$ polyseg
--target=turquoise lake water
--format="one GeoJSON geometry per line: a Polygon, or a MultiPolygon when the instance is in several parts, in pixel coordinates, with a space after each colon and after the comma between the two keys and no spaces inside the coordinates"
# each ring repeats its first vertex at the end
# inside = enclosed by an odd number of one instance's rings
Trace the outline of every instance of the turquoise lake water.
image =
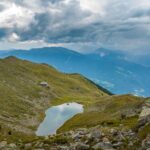
{"type": "Polygon", "coordinates": [[[45,136],[55,134],[58,128],[60,128],[64,123],[75,115],[79,113],[82,113],[83,111],[83,106],[80,104],[76,103],[72,102],[74,103],[67,103],[60,105],[51,107],[47,110],[46,111],[45,113],[46,115],[43,121],[39,126],[36,132],[36,135],[39,136],[45,136]]]}

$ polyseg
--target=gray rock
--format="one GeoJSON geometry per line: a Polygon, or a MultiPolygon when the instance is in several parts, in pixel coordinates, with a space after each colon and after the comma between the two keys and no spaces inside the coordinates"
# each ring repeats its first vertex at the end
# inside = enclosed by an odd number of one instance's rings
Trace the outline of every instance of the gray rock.
{"type": "Polygon", "coordinates": [[[112,129],[111,128],[110,133],[115,136],[116,134],[117,136],[118,132],[116,129],[112,129]]]}
{"type": "Polygon", "coordinates": [[[129,147],[130,145],[130,147],[134,145],[132,141],[130,141],[128,145],[129,147]]]}
{"type": "Polygon", "coordinates": [[[94,150],[100,150],[98,149],[107,150],[114,150],[114,148],[113,148],[111,143],[105,143],[102,142],[98,143],[92,147],[94,150]]]}
{"type": "Polygon", "coordinates": [[[79,134],[81,133],[78,132],[77,133],[72,135],[72,139],[74,139],[76,141],[80,141],[80,139],[84,136],[79,134]]]}
{"type": "Polygon", "coordinates": [[[123,111],[121,114],[121,119],[126,119],[124,118],[132,117],[136,115],[137,115],[137,114],[136,110],[132,109],[130,109],[123,111]]]}
{"type": "Polygon", "coordinates": [[[34,150],[46,150],[43,148],[34,148],[36,149],[31,149],[34,150]]]}
{"type": "Polygon", "coordinates": [[[49,144],[45,144],[42,146],[46,147],[49,147],[49,144]]]}
{"type": "Polygon", "coordinates": [[[79,142],[75,144],[75,150],[88,150],[89,149],[89,145],[83,144],[85,143],[79,143],[79,142]]]}
{"type": "Polygon", "coordinates": [[[66,146],[60,146],[59,149],[62,150],[70,150],[70,148],[66,146]]]}
{"type": "Polygon", "coordinates": [[[0,149],[5,147],[7,145],[7,141],[1,141],[0,144],[0,149]]]}
{"type": "Polygon", "coordinates": [[[98,130],[91,131],[93,132],[89,135],[89,139],[90,138],[98,139],[101,138],[102,134],[101,134],[100,130],[96,129],[98,130]]]}
{"type": "Polygon", "coordinates": [[[109,139],[105,137],[102,139],[104,143],[110,143],[109,139]]]}
{"type": "Polygon", "coordinates": [[[143,149],[147,149],[150,148],[150,135],[148,135],[142,142],[142,147],[143,149]]]}
{"type": "Polygon", "coordinates": [[[11,143],[10,145],[9,143],[9,147],[14,149],[17,148],[16,144],[15,143],[11,143]]]}
{"type": "Polygon", "coordinates": [[[37,141],[34,146],[37,147],[39,147],[40,143],[41,142],[37,141]]]}
{"type": "Polygon", "coordinates": [[[33,148],[32,147],[32,143],[28,143],[24,145],[25,149],[26,150],[33,148]]]}
{"type": "Polygon", "coordinates": [[[123,145],[123,142],[117,142],[112,145],[114,146],[112,147],[117,148],[123,145]]]}
{"type": "Polygon", "coordinates": [[[40,148],[42,148],[44,144],[44,143],[41,142],[38,146],[40,148]]]}
{"type": "Polygon", "coordinates": [[[141,114],[140,112],[139,119],[140,119],[144,118],[150,115],[150,107],[144,106],[142,109],[141,114]]]}
{"type": "MultiPolygon", "coordinates": [[[[55,147],[51,147],[50,150],[57,150],[59,149],[55,147]]],[[[35,150],[35,149],[34,148],[34,150],[35,150]]],[[[37,149],[36,148],[36,150],[37,150],[37,149]]]]}

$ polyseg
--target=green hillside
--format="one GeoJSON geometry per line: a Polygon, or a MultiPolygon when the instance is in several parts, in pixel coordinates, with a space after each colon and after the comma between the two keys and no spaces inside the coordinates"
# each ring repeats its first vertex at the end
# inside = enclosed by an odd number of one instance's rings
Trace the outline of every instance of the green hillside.
{"type": "Polygon", "coordinates": [[[44,148],[41,150],[51,150],[51,148],[63,150],[68,148],[72,150],[72,147],[77,150],[84,147],[85,150],[98,149],[107,150],[104,148],[113,148],[113,150],[134,150],[140,147],[143,147],[142,143],[146,143],[143,148],[147,147],[147,140],[149,137],[148,133],[150,133],[150,98],[137,97],[132,95],[113,95],[108,91],[82,76],[78,74],[67,74],[59,72],[54,68],[45,64],[38,64],[18,59],[14,57],[10,57],[0,60],[0,150],[2,146],[5,148],[1,150],[20,150],[24,149],[31,150],[38,150],[35,148],[44,148]],[[75,116],[69,120],[61,127],[57,130],[57,134],[55,136],[43,137],[36,137],[35,132],[42,121],[44,117],[46,109],[52,106],[65,103],[66,102],[77,102],[84,105],[84,112],[75,116]],[[101,135],[97,134],[101,131],[101,135]],[[94,138],[90,139],[94,134],[94,138]]]}
{"type": "Polygon", "coordinates": [[[116,127],[120,125],[120,124],[124,124],[125,127],[130,128],[134,128],[136,125],[138,121],[138,114],[141,110],[142,105],[144,102],[144,100],[145,99],[130,95],[117,95],[119,96],[113,95],[115,96],[103,97],[105,98],[100,98],[99,101],[94,102],[89,106],[86,108],[84,113],[82,114],[77,115],[65,123],[59,130],[59,132],[61,131],[65,131],[78,128],[81,127],[90,127],[98,125],[105,125],[109,127],[116,127]],[[121,117],[124,116],[124,118],[121,117]]]}
{"type": "Polygon", "coordinates": [[[1,126],[9,129],[15,132],[22,132],[29,135],[33,135],[37,127],[43,118],[44,112],[48,107],[69,101],[72,101],[82,103],[85,105],[88,105],[99,100],[100,98],[109,95],[104,92],[96,85],[95,85],[80,75],[78,74],[72,74],[72,75],[61,73],[52,67],[45,64],[37,64],[26,61],[20,60],[14,57],[9,57],[0,61],[0,122],[1,126]],[[48,83],[48,87],[44,87],[39,84],[44,81],[48,83]]]}

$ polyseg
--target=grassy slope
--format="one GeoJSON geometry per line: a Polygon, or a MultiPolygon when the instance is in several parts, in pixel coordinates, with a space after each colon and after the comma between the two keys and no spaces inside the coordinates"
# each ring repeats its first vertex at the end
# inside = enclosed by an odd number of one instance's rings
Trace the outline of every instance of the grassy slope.
{"type": "Polygon", "coordinates": [[[30,134],[32,135],[35,130],[42,119],[44,114],[44,110],[52,105],[54,105],[70,101],[74,101],[82,103],[87,106],[92,103],[98,101],[102,97],[109,95],[98,88],[97,86],[93,84],[83,77],[77,74],[71,74],[73,75],[65,74],[61,73],[49,66],[44,64],[37,64],[11,57],[1,60],[0,60],[0,120],[0,124],[3,132],[5,132],[4,129],[6,129],[6,133],[1,134],[1,136],[6,134],[10,130],[14,133],[17,131],[23,132],[26,134],[30,134]],[[49,88],[42,87],[38,84],[42,81],[46,81],[49,85],[49,88]]]}
{"type": "Polygon", "coordinates": [[[134,115],[130,117],[124,119],[120,119],[122,114],[126,114],[130,115],[129,112],[133,113],[139,110],[139,108],[141,108],[144,99],[130,95],[122,95],[114,96],[116,95],[112,96],[100,98],[98,102],[93,102],[90,106],[86,107],[85,111],[83,114],[79,114],[74,117],[70,120],[65,123],[58,131],[58,132],[65,131],[72,129],[74,129],[80,127],[90,127],[102,124],[103,125],[107,124],[106,125],[111,127],[114,126],[118,126],[121,124],[128,128],[134,128],[137,123],[138,119],[138,116],[134,115]]]}
{"type": "MultiPolygon", "coordinates": [[[[108,124],[108,126],[118,126],[119,124],[123,124],[129,128],[133,128],[137,122],[138,118],[139,117],[135,116],[121,120],[120,117],[123,112],[127,112],[132,110],[135,111],[142,106],[143,98],[140,98],[129,95],[116,96],[114,95],[109,95],[106,90],[104,90],[91,82],[85,78],[78,74],[64,74],[59,72],[53,68],[47,65],[43,64],[37,64],[26,61],[19,60],[13,57],[10,57],[0,61],[0,126],[0,139],[7,138],[15,140],[19,138],[23,138],[30,141],[34,132],[44,116],[44,110],[53,105],[57,105],[65,102],[69,102],[73,101],[78,102],[83,104],[86,111],[82,114],[77,115],[70,120],[65,123],[58,131],[64,131],[75,128],[82,127],[89,127],[94,126],[100,124],[108,124]],[[41,81],[45,81],[49,83],[49,88],[45,88],[40,86],[39,84],[41,81]],[[13,136],[8,136],[9,131],[11,131],[13,136]]],[[[143,131],[139,134],[143,135],[143,131]]]]}

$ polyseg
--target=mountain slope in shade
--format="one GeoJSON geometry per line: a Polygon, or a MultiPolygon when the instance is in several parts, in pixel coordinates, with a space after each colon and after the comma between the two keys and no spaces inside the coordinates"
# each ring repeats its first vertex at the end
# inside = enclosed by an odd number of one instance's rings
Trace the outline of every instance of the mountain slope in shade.
{"type": "Polygon", "coordinates": [[[131,60],[137,63],[137,64],[141,64],[147,67],[150,67],[150,54],[145,55],[147,54],[143,55],[144,56],[138,56],[134,57],[136,56],[131,56],[126,59],[129,59],[131,62],[131,60]]]}
{"type": "Polygon", "coordinates": [[[138,95],[149,96],[150,94],[149,85],[150,81],[148,77],[150,74],[150,68],[142,66],[143,65],[132,63],[134,62],[127,61],[124,54],[120,52],[116,52],[104,49],[99,49],[94,52],[90,54],[86,55],[90,58],[96,58],[98,62],[99,66],[101,66],[101,71],[99,71],[99,74],[101,74],[103,78],[102,79],[104,80],[97,80],[98,78],[95,79],[95,81],[108,88],[111,90],[111,88],[114,92],[116,91],[118,92],[119,90],[119,94],[123,92],[123,90],[129,93],[135,93],[133,94],[138,95]]]}
{"type": "Polygon", "coordinates": [[[31,49],[33,50],[25,51],[26,50],[18,51],[12,51],[1,54],[0,53],[1,57],[12,56],[10,55],[16,56],[20,58],[25,59],[36,62],[49,64],[55,67],[59,70],[68,73],[72,73],[76,72],[81,74],[92,80],[96,83],[103,86],[108,89],[112,92],[117,94],[132,93],[136,95],[146,96],[150,96],[150,90],[149,86],[150,80],[149,75],[150,77],[150,68],[137,64],[128,61],[124,59],[124,55],[121,53],[114,52],[104,49],[99,49],[92,53],[88,54],[82,54],[60,47],[52,47],[50,48],[46,47],[48,48],[31,49]]]}

